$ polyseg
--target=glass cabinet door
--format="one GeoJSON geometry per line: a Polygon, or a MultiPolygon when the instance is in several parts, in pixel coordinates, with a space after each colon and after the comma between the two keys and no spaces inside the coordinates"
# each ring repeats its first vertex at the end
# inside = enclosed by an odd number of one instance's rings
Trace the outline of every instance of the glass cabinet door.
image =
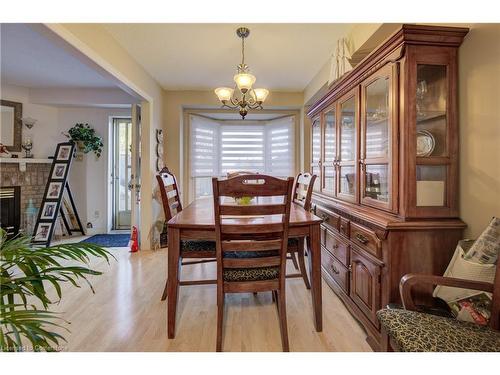
{"type": "Polygon", "coordinates": [[[315,182],[313,189],[315,191],[320,191],[321,183],[320,184],[321,178],[321,124],[320,117],[313,118],[312,124],[311,139],[312,137],[311,160],[311,174],[315,174],[318,176],[315,182]]]}
{"type": "Polygon", "coordinates": [[[391,100],[392,66],[387,66],[366,81],[362,85],[362,104],[361,161],[361,199],[363,204],[386,209],[392,209],[391,185],[392,177],[391,163],[392,119],[391,113],[392,109],[391,100]]]}
{"type": "Polygon", "coordinates": [[[447,172],[449,162],[447,109],[448,105],[448,88],[447,65],[417,64],[415,99],[415,106],[416,132],[415,136],[416,158],[416,207],[443,207],[447,206],[446,194],[447,172]]]}
{"type": "Polygon", "coordinates": [[[356,201],[357,185],[356,145],[357,129],[357,94],[353,91],[339,101],[339,148],[338,173],[339,177],[338,181],[337,196],[342,199],[350,201],[356,201]]]}
{"type": "Polygon", "coordinates": [[[324,115],[324,138],[323,159],[322,163],[323,169],[323,179],[322,192],[331,195],[335,195],[336,163],[337,159],[336,146],[336,110],[335,105],[331,109],[327,110],[324,115]]]}

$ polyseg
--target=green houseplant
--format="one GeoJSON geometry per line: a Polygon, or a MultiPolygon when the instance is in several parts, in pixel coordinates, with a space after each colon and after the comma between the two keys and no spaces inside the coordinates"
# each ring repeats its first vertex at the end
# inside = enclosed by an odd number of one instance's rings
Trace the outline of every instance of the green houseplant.
{"type": "Polygon", "coordinates": [[[95,129],[91,127],[88,123],[78,123],[67,131],[69,132],[65,135],[79,145],[81,145],[81,151],[84,153],[94,152],[99,159],[104,145],[101,137],[97,135],[95,129]]]}
{"type": "Polygon", "coordinates": [[[63,244],[45,248],[33,248],[30,243],[30,236],[20,236],[7,240],[6,232],[0,228],[0,351],[22,351],[26,349],[37,351],[54,351],[64,339],[62,335],[51,330],[58,327],[68,331],[65,326],[68,322],[64,320],[56,313],[49,310],[50,306],[60,301],[62,294],[62,285],[68,283],[76,287],[80,287],[79,283],[84,280],[94,293],[94,290],[88,279],[89,276],[103,273],[89,268],[90,257],[104,258],[109,263],[109,259],[114,257],[106,250],[96,245],[85,243],[63,244]],[[51,299],[49,295],[51,285],[58,297],[51,299]]]}

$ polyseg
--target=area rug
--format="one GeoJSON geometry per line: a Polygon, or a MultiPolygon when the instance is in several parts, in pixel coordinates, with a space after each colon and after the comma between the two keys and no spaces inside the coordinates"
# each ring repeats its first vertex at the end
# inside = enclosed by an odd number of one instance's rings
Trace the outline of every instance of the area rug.
{"type": "Polygon", "coordinates": [[[86,239],[80,242],[95,244],[104,247],[128,247],[130,236],[129,234],[97,234],[99,235],[94,235],[86,239]]]}

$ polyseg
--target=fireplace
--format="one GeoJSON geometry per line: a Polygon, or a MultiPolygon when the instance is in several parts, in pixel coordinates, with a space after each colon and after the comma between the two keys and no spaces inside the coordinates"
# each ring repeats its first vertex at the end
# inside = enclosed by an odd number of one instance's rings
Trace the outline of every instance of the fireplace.
{"type": "Polygon", "coordinates": [[[10,187],[0,187],[0,225],[7,233],[8,238],[11,238],[19,233],[20,225],[21,212],[20,186],[14,186],[10,187]]]}

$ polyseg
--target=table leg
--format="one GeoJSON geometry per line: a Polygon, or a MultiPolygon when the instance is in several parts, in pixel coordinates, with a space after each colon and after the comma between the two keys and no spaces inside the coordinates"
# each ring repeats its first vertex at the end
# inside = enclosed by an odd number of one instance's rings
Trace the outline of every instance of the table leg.
{"type": "Polygon", "coordinates": [[[179,229],[169,227],[168,230],[168,298],[167,302],[168,306],[167,316],[168,322],[168,338],[172,340],[175,336],[176,310],[178,298],[179,280],[180,245],[180,236],[179,229]]]}
{"type": "Polygon", "coordinates": [[[322,287],[321,264],[320,224],[310,225],[310,234],[308,239],[309,251],[309,264],[311,279],[311,292],[315,327],[317,332],[322,332],[322,287]]]}

